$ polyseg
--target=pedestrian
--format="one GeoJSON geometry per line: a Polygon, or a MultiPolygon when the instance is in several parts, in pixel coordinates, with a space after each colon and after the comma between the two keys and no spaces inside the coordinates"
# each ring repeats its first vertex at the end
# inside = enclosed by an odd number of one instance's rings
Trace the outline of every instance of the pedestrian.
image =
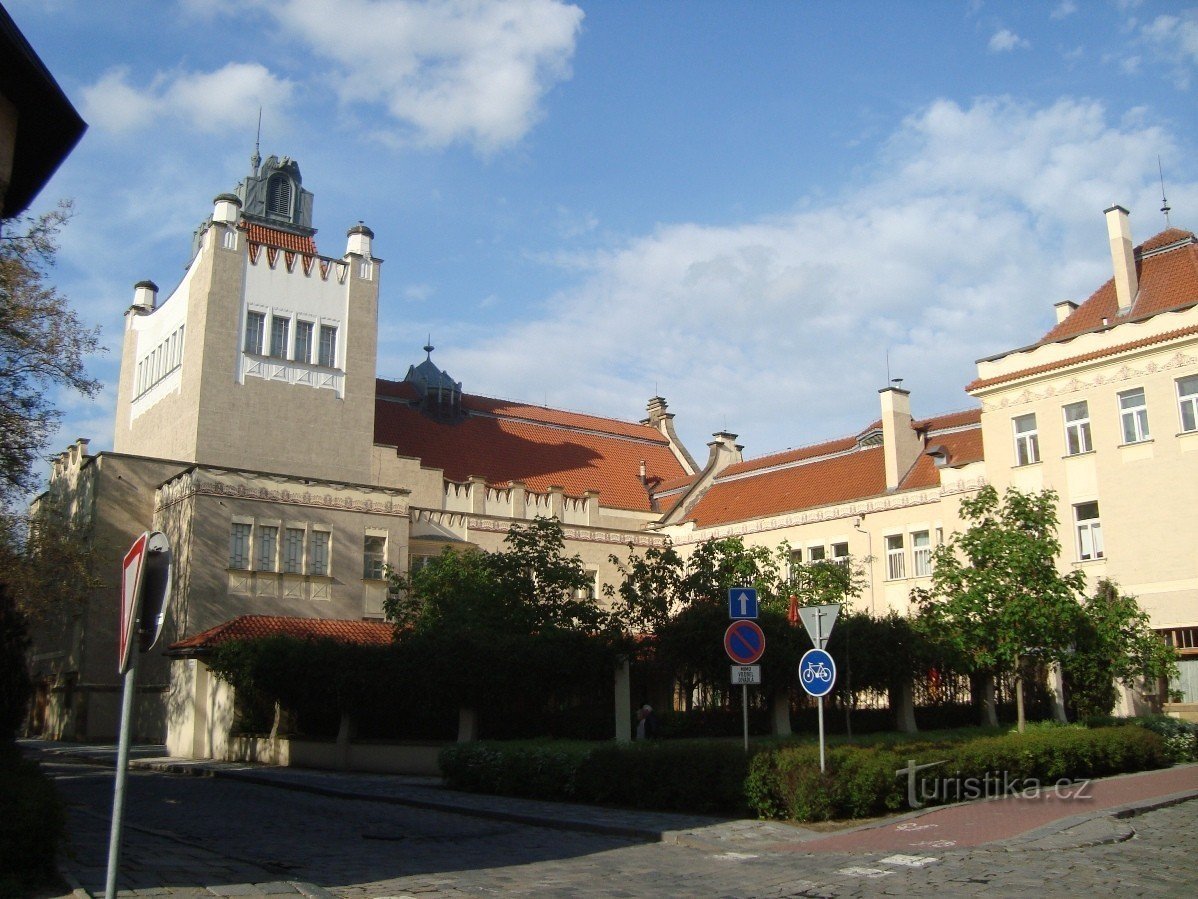
{"type": "Polygon", "coordinates": [[[657,732],[657,720],[652,708],[649,704],[645,704],[638,712],[638,720],[636,737],[638,740],[651,739],[655,737],[657,732]]]}

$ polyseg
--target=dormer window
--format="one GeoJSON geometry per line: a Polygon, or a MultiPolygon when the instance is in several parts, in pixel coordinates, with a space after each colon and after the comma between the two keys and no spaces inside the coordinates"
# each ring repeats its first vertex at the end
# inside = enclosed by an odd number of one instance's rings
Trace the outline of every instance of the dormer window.
{"type": "Polygon", "coordinates": [[[290,180],[285,175],[275,174],[268,183],[267,207],[268,214],[275,215],[290,219],[292,214],[292,186],[290,180]]]}

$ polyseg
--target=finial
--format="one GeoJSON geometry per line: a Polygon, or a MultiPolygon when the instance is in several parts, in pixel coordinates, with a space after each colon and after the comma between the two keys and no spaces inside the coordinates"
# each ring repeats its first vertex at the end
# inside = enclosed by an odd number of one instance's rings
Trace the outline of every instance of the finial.
{"type": "Polygon", "coordinates": [[[252,171],[255,176],[257,175],[261,161],[260,151],[260,142],[262,111],[261,105],[259,110],[254,152],[251,158],[252,171]]]}
{"type": "Polygon", "coordinates": [[[423,348],[427,355],[431,361],[431,353],[435,348],[431,343],[431,333],[430,333],[426,344],[423,348]]]}
{"type": "Polygon", "coordinates": [[[1163,177],[1163,171],[1159,154],[1158,155],[1158,169],[1160,176],[1162,191],[1162,206],[1160,211],[1164,214],[1167,228],[1171,227],[1169,216],[1171,209],[1168,204],[1165,194],[1165,187],[1163,177]]]}
{"type": "Polygon", "coordinates": [[[904,379],[900,377],[892,378],[891,377],[890,381],[895,387],[897,389],[901,389],[902,385],[904,379]]]}

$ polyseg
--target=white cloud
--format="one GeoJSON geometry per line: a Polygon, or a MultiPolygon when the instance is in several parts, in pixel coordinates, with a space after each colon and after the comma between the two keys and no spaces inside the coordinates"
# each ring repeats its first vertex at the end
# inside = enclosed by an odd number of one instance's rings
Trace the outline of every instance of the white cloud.
{"type": "Polygon", "coordinates": [[[1050,15],[1051,19],[1057,20],[1066,18],[1076,12],[1078,8],[1077,3],[1072,0],[1062,0],[1053,10],[1050,15]]]}
{"type": "Polygon", "coordinates": [[[1030,42],[1005,28],[996,32],[990,39],[988,49],[992,52],[1008,52],[1018,49],[1030,49],[1030,42]]]}
{"type": "Polygon", "coordinates": [[[734,226],[675,223],[590,256],[580,284],[549,299],[547,317],[487,335],[473,348],[445,348],[443,360],[468,389],[633,418],[628,397],[668,396],[687,445],[700,452],[708,434],[724,426],[740,434],[751,455],[853,432],[877,416],[876,391],[891,372],[912,389],[917,416],[973,406],[963,389],[979,357],[1033,342],[1053,324],[1052,304],[1064,298],[1082,300],[1105,279],[1109,259],[1101,210],[1115,200],[1130,206],[1146,237],[1153,231],[1155,152],[1173,149],[1168,136],[1142,123],[1111,124],[1100,104],[1065,101],[1041,108],[990,98],[966,107],[938,100],[907,120],[892,138],[875,174],[853,192],[809,210],[734,226]]]}
{"type": "Polygon", "coordinates": [[[294,90],[292,82],[277,77],[259,63],[230,63],[215,71],[158,73],[144,89],[131,86],[129,69],[123,67],[109,70],[95,84],[83,89],[83,115],[97,130],[120,134],[142,130],[165,118],[176,120],[190,130],[219,133],[232,126],[254,121],[259,106],[273,115],[282,115],[290,104],[294,90]]]}
{"type": "Polygon", "coordinates": [[[288,0],[264,6],[282,26],[303,41],[313,53],[330,60],[336,66],[331,74],[343,104],[350,108],[360,105],[381,105],[408,138],[437,148],[462,141],[487,154],[519,142],[542,116],[541,101],[555,84],[571,77],[570,63],[583,17],[580,8],[554,0],[438,0],[424,4],[404,0],[288,0]]]}
{"type": "Polygon", "coordinates": [[[1177,88],[1184,90],[1189,88],[1194,70],[1198,65],[1198,10],[1190,10],[1177,15],[1161,15],[1140,29],[1139,43],[1146,46],[1155,59],[1168,65],[1177,88]]]}

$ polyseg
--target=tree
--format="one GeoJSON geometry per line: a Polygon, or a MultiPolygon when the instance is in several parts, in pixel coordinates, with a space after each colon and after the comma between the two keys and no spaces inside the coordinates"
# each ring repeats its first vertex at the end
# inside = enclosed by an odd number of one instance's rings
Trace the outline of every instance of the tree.
{"type": "Polygon", "coordinates": [[[1071,642],[1085,583],[1082,571],[1061,575],[1055,564],[1061,548],[1057,533],[1057,494],[1050,490],[1030,494],[1009,488],[1001,498],[993,486],[985,486],[976,496],[962,501],[961,514],[970,525],[934,551],[931,589],[915,589],[911,597],[922,606],[924,624],[954,647],[967,670],[981,677],[985,686],[984,710],[988,723],[997,724],[992,698],[994,678],[1009,671],[1015,675],[1019,730],[1024,726],[1022,669],[1028,659],[1060,660],[1071,642]]]}
{"type": "Polygon", "coordinates": [[[1147,613],[1140,609],[1135,597],[1121,592],[1117,584],[1107,579],[1098,581],[1094,595],[1085,602],[1080,611],[1072,651],[1065,655],[1062,666],[1070,690],[1071,704],[1079,718],[1109,714],[1117,701],[1116,681],[1131,688],[1138,677],[1151,681],[1177,675],[1176,652],[1151,629],[1147,613]]]}
{"type": "Polygon", "coordinates": [[[0,507],[12,506],[37,485],[36,464],[57,427],[60,415],[53,403],[55,389],[66,387],[91,398],[99,391],[101,384],[85,374],[84,359],[98,348],[98,328],[87,329],[47,277],[56,257],[58,236],[71,215],[71,203],[63,201],[57,208],[36,218],[23,218],[7,223],[0,237],[0,507]]]}

